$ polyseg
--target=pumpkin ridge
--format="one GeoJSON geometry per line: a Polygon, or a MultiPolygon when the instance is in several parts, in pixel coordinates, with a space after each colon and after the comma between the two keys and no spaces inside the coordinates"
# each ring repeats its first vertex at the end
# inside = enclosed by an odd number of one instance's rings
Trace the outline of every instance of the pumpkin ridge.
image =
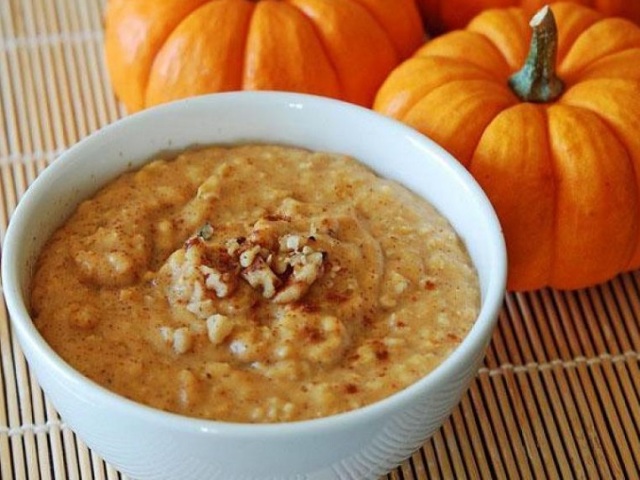
{"type": "Polygon", "coordinates": [[[424,58],[441,59],[447,62],[454,62],[458,64],[461,64],[464,68],[476,73],[483,78],[473,78],[476,80],[483,80],[488,82],[492,82],[501,83],[503,79],[498,77],[494,74],[488,70],[483,68],[475,63],[468,61],[459,61],[456,59],[452,59],[449,57],[441,55],[432,55],[427,57],[421,57],[424,58]]]}
{"type": "MultiPolygon", "coordinates": [[[[503,78],[499,77],[496,73],[489,69],[482,68],[480,65],[471,61],[464,59],[453,59],[450,57],[443,55],[439,55],[428,55],[428,57],[445,59],[449,60],[453,60],[466,66],[483,73],[489,75],[493,81],[499,82],[503,80],[503,78]]],[[[426,56],[422,58],[426,58],[426,56]]]]}
{"type": "Polygon", "coordinates": [[[636,43],[625,46],[618,50],[612,51],[605,51],[599,56],[592,58],[578,68],[576,68],[570,64],[568,68],[566,65],[567,61],[571,60],[575,63],[574,59],[576,46],[580,47],[584,37],[591,35],[593,30],[599,28],[603,28],[603,25],[610,24],[620,23],[626,26],[631,26],[633,30],[638,30],[638,26],[629,20],[622,18],[604,17],[594,23],[580,34],[576,39],[558,64],[558,70],[567,73],[572,76],[579,77],[582,72],[590,67],[597,62],[602,60],[611,55],[620,53],[627,50],[640,47],[640,34],[638,34],[636,43]]]}
{"type": "Polygon", "coordinates": [[[427,81],[427,77],[440,77],[440,72],[454,69],[458,73],[448,80],[444,78],[442,82],[432,82],[436,84],[443,85],[453,80],[459,80],[459,76],[463,70],[467,70],[466,80],[482,80],[491,81],[495,80],[494,75],[472,63],[466,62],[459,62],[455,59],[442,55],[426,55],[415,57],[395,69],[394,78],[383,83],[376,96],[373,108],[378,111],[384,111],[394,117],[403,118],[409,110],[413,108],[419,100],[436,87],[431,85],[431,80],[427,81]],[[420,88],[409,88],[405,86],[405,94],[401,96],[395,95],[389,96],[387,91],[394,89],[399,82],[408,85],[416,85],[409,80],[415,71],[421,72],[420,79],[423,83],[419,83],[420,88]],[[386,103],[389,98],[395,99],[392,103],[386,103]]]}
{"type": "Polygon", "coordinates": [[[491,40],[481,33],[464,30],[446,33],[428,42],[415,53],[414,58],[437,57],[467,64],[472,64],[488,73],[497,80],[503,81],[504,77],[512,72],[511,68],[502,53],[491,40]],[[476,54],[475,59],[465,51],[469,48],[473,48],[476,54]],[[451,50],[451,45],[457,46],[451,50]]]}
{"type": "MultiPolygon", "coordinates": [[[[248,33],[243,90],[265,90],[294,91],[302,93],[309,93],[334,98],[339,96],[338,78],[329,60],[324,54],[323,45],[312,23],[308,21],[302,9],[307,7],[283,1],[260,1],[256,6],[248,33]]],[[[319,14],[331,15],[332,11],[315,1],[319,14]]],[[[342,37],[336,34],[336,44],[343,49],[342,37]]],[[[333,19],[327,18],[328,28],[333,28],[333,19]]],[[[338,16],[334,21],[341,22],[349,18],[338,16]]],[[[336,32],[340,32],[341,28],[336,28],[336,32]]]]}
{"type": "MultiPolygon", "coordinates": [[[[638,166],[633,160],[634,157],[626,142],[621,138],[615,126],[611,124],[607,118],[596,112],[595,112],[606,127],[619,141],[629,159],[632,168],[637,179],[639,174],[638,170],[638,166]]],[[[627,261],[625,263],[624,271],[629,271],[638,268],[638,265],[634,265],[634,259],[636,252],[636,248],[631,246],[627,261]]],[[[640,235],[640,219],[636,224],[635,232],[633,237],[637,239],[640,235]]],[[[636,186],[636,198],[639,199],[638,203],[638,207],[640,210],[640,189],[636,183],[633,184],[636,186]]]]}
{"type": "MultiPolygon", "coordinates": [[[[522,46],[523,50],[519,58],[510,58],[508,51],[503,48],[510,44],[500,37],[495,38],[487,33],[483,22],[487,22],[486,18],[499,15],[503,17],[500,21],[504,22],[506,18],[516,25],[522,20],[524,20],[523,26],[528,32],[530,27],[522,9],[517,7],[511,7],[502,9],[485,11],[473,19],[468,25],[465,30],[479,34],[489,41],[500,54],[512,73],[515,73],[522,65],[529,49],[529,41],[524,41],[522,46]]],[[[504,31],[497,31],[498,35],[504,31]]]]}
{"type": "Polygon", "coordinates": [[[602,19],[603,15],[599,12],[587,6],[575,3],[562,2],[553,4],[552,8],[558,24],[562,26],[558,29],[558,68],[577,38],[581,35],[583,31],[602,19]]]}
{"type": "MultiPolygon", "coordinates": [[[[620,76],[620,71],[616,71],[612,76],[609,70],[606,75],[594,75],[594,71],[602,68],[602,64],[608,61],[615,61],[620,62],[619,57],[632,53],[637,53],[640,57],[640,46],[636,47],[631,47],[606,56],[594,61],[577,73],[558,72],[563,79],[568,89],[577,84],[592,80],[609,79],[624,79],[636,81],[640,81],[640,70],[636,68],[637,76],[629,78],[629,77],[620,76]]],[[[636,62],[629,65],[636,65],[636,62]]]]}
{"type": "Polygon", "coordinates": [[[359,5],[371,18],[385,35],[389,39],[389,43],[392,47],[398,61],[399,61],[403,58],[403,54],[398,49],[398,47],[392,39],[392,35],[379,20],[376,15],[373,14],[362,1],[356,0],[352,0],[354,3],[359,5]]]}
{"type": "MultiPolygon", "coordinates": [[[[611,135],[616,138],[624,150],[631,162],[632,167],[637,174],[637,169],[635,163],[631,161],[634,157],[625,140],[620,136],[616,127],[610,122],[608,118],[604,116],[599,112],[588,107],[567,102],[563,105],[569,105],[574,108],[580,109],[586,111],[588,111],[596,115],[601,120],[608,130],[611,135]]],[[[640,192],[637,193],[640,199],[640,192]]]]}
{"type": "MultiPolygon", "coordinates": [[[[548,113],[549,105],[543,104],[541,110],[545,118],[547,142],[546,140],[547,152],[549,160],[549,164],[552,172],[551,179],[553,186],[551,190],[553,194],[552,231],[552,236],[551,245],[555,246],[558,242],[559,232],[559,217],[558,212],[559,208],[558,169],[558,161],[554,150],[552,146],[552,137],[551,126],[548,113]]],[[[555,265],[557,264],[558,248],[551,248],[549,256],[548,267],[545,280],[543,285],[549,285],[554,282],[555,270],[555,265]]]]}
{"type": "MultiPolygon", "coordinates": [[[[597,284],[615,276],[615,272],[621,273],[629,263],[634,253],[637,235],[640,223],[640,218],[635,208],[634,231],[620,237],[616,237],[615,245],[617,246],[616,250],[621,253],[610,258],[611,262],[615,259],[616,263],[605,262],[594,269],[594,264],[589,265],[579,276],[583,279],[577,283],[584,282],[584,278],[589,278],[588,284],[597,284]],[[621,238],[625,238],[627,245],[621,244],[621,238]]],[[[563,243],[560,234],[560,219],[558,215],[554,220],[554,243],[555,247],[552,253],[553,268],[550,272],[550,280],[556,288],[567,289],[574,289],[580,285],[573,283],[575,279],[567,280],[566,276],[563,280],[563,271],[562,266],[563,262],[558,260],[558,253],[563,250],[558,246],[563,243]]],[[[591,121],[579,122],[575,121],[574,125],[597,125],[611,134],[616,133],[600,114],[590,109],[564,103],[557,103],[548,107],[547,110],[552,109],[557,112],[560,108],[566,110],[561,114],[556,114],[556,119],[566,116],[567,112],[574,111],[571,115],[575,118],[586,113],[585,118],[591,117],[591,121]]],[[[632,157],[628,157],[628,151],[625,144],[618,135],[607,136],[598,134],[594,139],[605,138],[613,138],[617,148],[624,152],[627,156],[625,164],[631,163],[632,157]]],[[[561,161],[557,158],[560,156],[554,148],[551,140],[553,165],[555,171],[558,172],[561,161]]],[[[602,241],[596,240],[596,244],[592,243],[595,238],[588,240],[580,238],[583,246],[593,246],[597,249],[602,247],[602,241]]],[[[596,217],[596,221],[603,221],[603,212],[598,210],[598,203],[589,202],[591,206],[596,206],[595,210],[600,216],[596,217]]],[[[632,197],[638,201],[638,187],[634,180],[632,188],[632,197]]],[[[560,189],[556,188],[553,193],[557,195],[555,206],[559,210],[560,189]]],[[[602,262],[602,252],[588,255],[589,260],[597,258],[602,262]]],[[[573,258],[572,265],[578,266],[577,259],[573,258]]],[[[596,232],[605,233],[605,229],[599,228],[596,232]]],[[[556,172],[554,179],[558,179],[562,176],[556,172]]],[[[557,139],[568,138],[556,134],[557,139]]],[[[602,165],[609,163],[605,160],[601,160],[602,165]]],[[[615,214],[618,209],[608,210],[615,214]]],[[[617,231],[609,229],[606,233],[617,231]]],[[[580,232],[575,232],[576,236],[580,236],[580,232]]],[[[565,187],[565,193],[570,190],[565,187]]],[[[550,139],[554,135],[550,132],[550,139]]],[[[569,252],[575,252],[571,248],[569,252]]],[[[582,222],[582,226],[587,226],[582,222]]]]}
{"type": "MultiPolygon", "coordinates": [[[[584,105],[564,100],[559,103],[578,109],[589,112],[597,116],[613,137],[616,138],[628,157],[636,178],[640,178],[640,155],[638,155],[638,162],[633,161],[635,157],[631,149],[624,138],[621,135],[616,125],[610,121],[610,119],[599,111],[592,108],[588,105],[584,105]]],[[[633,265],[634,257],[636,253],[635,247],[631,249],[626,266],[627,270],[635,269],[639,265],[633,265]]],[[[636,189],[636,197],[638,200],[638,209],[640,209],[640,186],[634,182],[636,189]]],[[[636,231],[634,238],[640,237],[640,220],[636,225],[636,231]]],[[[598,82],[603,81],[600,79],[594,79],[581,82],[581,86],[589,82],[598,82]]]]}
{"type": "Polygon", "coordinates": [[[154,67],[156,58],[158,53],[163,49],[166,43],[172,35],[175,30],[188,18],[202,8],[203,8],[215,0],[210,0],[204,2],[196,7],[188,13],[178,22],[174,26],[168,33],[159,45],[154,56],[154,60],[150,64],[149,68],[145,75],[144,82],[142,86],[143,97],[144,107],[146,106],[147,91],[151,76],[151,73],[154,67]]]}
{"type": "MultiPolygon", "coordinates": [[[[552,138],[551,127],[548,112],[549,107],[554,104],[543,104],[539,106],[541,112],[545,118],[546,132],[546,141],[545,143],[551,171],[550,182],[553,184],[551,189],[553,197],[552,206],[553,204],[552,219],[552,236],[551,245],[556,246],[559,233],[559,217],[558,213],[559,207],[558,176],[558,162],[552,146],[552,138]]],[[[550,285],[553,281],[558,252],[557,248],[551,248],[548,263],[544,285],[550,285]]]]}
{"type": "MultiPolygon", "coordinates": [[[[633,158],[632,153],[623,138],[621,138],[615,125],[610,122],[609,119],[600,112],[591,108],[587,105],[577,104],[570,99],[566,100],[564,94],[563,96],[558,103],[559,103],[596,114],[607,126],[611,132],[621,143],[630,158],[633,158]]],[[[603,78],[596,78],[580,82],[580,85],[583,86],[588,83],[597,83],[608,80],[603,78]]],[[[569,88],[565,94],[569,93],[571,89],[569,88]]],[[[639,199],[640,197],[640,190],[639,192],[639,199]]],[[[635,170],[635,163],[634,168],[635,170]]]]}
{"type": "MultiPolygon", "coordinates": [[[[342,75],[329,52],[324,36],[311,16],[310,16],[294,2],[292,4],[291,0],[287,0],[286,2],[297,9],[305,18],[309,23],[315,32],[327,61],[330,65],[336,77],[339,89],[339,93],[340,97],[345,98],[345,93],[344,82],[342,78],[342,75]]],[[[244,71],[243,73],[243,79],[244,77],[244,71]]]]}
{"type": "MultiPolygon", "coordinates": [[[[331,0],[289,0],[308,15],[312,22],[308,24],[301,21],[313,34],[318,50],[317,57],[321,58],[329,70],[332,64],[336,69],[331,71],[335,93],[331,96],[339,96],[337,91],[342,90],[342,99],[366,107],[370,107],[378,90],[388,75],[400,63],[392,40],[374,17],[357,2],[349,1],[336,2],[331,0]],[[321,46],[326,45],[327,56],[322,58],[321,46]],[[311,30],[313,23],[318,29],[311,30]],[[330,59],[331,63],[324,60],[330,59]]],[[[304,57],[306,63],[322,63],[307,53],[304,57]]],[[[386,0],[369,0],[373,6],[378,3],[382,4],[386,0]]]]}
{"type": "Polygon", "coordinates": [[[360,5],[376,22],[391,44],[399,62],[412,56],[425,42],[429,37],[421,17],[419,7],[414,0],[397,0],[393,2],[386,0],[352,0],[352,2],[360,5]],[[391,16],[390,11],[396,12],[391,16]],[[390,22],[390,18],[395,19],[390,22]],[[390,3],[393,7],[389,8],[390,3]]]}
{"type": "MultiPolygon", "coordinates": [[[[243,59],[242,64],[242,68],[240,74],[241,83],[240,88],[244,90],[245,88],[245,84],[247,65],[247,60],[248,40],[249,34],[252,27],[252,21],[254,16],[255,10],[255,5],[252,6],[251,14],[247,24],[247,29],[244,35],[244,44],[242,56],[243,59]]],[[[249,3],[254,3],[253,1],[249,3]]]]}
{"type": "Polygon", "coordinates": [[[553,241],[549,239],[553,236],[557,201],[555,197],[555,172],[553,167],[548,136],[547,106],[533,103],[517,103],[496,115],[485,129],[474,150],[468,169],[486,192],[500,219],[511,259],[508,280],[508,289],[514,291],[528,290],[533,285],[548,284],[553,241]],[[505,172],[518,172],[510,182],[500,181],[505,172]],[[522,155],[509,153],[520,146],[522,155]],[[533,243],[537,247],[529,252],[525,246],[533,243]],[[512,199],[514,189],[519,193],[512,199]],[[524,236],[517,232],[530,232],[524,236]],[[501,136],[509,136],[502,142],[501,136]],[[530,199],[533,191],[535,200],[530,199]],[[532,127],[524,129],[523,124],[532,127]],[[512,128],[515,135],[510,136],[512,128]],[[522,216],[527,219],[521,223],[522,216]]]}
{"type": "Polygon", "coordinates": [[[237,90],[241,82],[242,60],[240,56],[244,49],[244,38],[242,34],[246,29],[254,4],[245,1],[231,0],[208,1],[209,2],[183,20],[173,32],[162,48],[156,54],[149,81],[146,88],[146,105],[150,106],[191,96],[195,94],[204,94],[213,91],[237,90]]]}
{"type": "MultiPolygon", "coordinates": [[[[442,90],[451,90],[459,92],[464,100],[460,105],[479,107],[470,101],[474,98],[482,98],[485,104],[480,113],[476,109],[471,116],[471,111],[464,112],[468,120],[482,118],[482,122],[477,122],[473,132],[476,138],[472,140],[466,135],[465,142],[474,144],[473,149],[463,154],[459,147],[463,145],[455,139],[459,137],[458,133],[449,132],[442,134],[442,124],[439,130],[443,137],[438,139],[434,132],[427,133],[429,137],[442,144],[465,168],[482,135],[495,116],[506,109],[518,104],[518,100],[508,88],[492,80],[476,79],[461,79],[447,82],[435,88],[422,98],[410,109],[406,111],[402,120],[411,124],[412,120],[416,113],[422,111],[425,105],[442,95],[442,90]],[[483,86],[487,89],[480,95],[478,86],[483,86]],[[466,87],[461,86],[466,83],[466,87]]],[[[432,117],[441,122],[445,114],[439,113],[432,117]]],[[[473,122],[465,122],[470,127],[473,122]]],[[[448,96],[450,103],[454,103],[452,99],[448,96]]]]}
{"type": "MultiPolygon", "coordinates": [[[[476,143],[468,162],[466,165],[467,170],[472,170],[473,162],[476,156],[476,154],[480,146],[480,143],[482,139],[482,136],[484,133],[491,125],[496,118],[503,113],[509,110],[517,107],[523,103],[519,102],[511,105],[496,114],[486,126],[483,130],[480,137],[476,143]]],[[[542,112],[546,115],[546,108],[542,108],[542,112]]]]}

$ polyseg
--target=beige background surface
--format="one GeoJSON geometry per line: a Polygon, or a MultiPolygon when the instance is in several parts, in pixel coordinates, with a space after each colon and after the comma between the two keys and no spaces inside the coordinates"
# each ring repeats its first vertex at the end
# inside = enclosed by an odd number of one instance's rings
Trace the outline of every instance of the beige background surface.
{"type": "MultiPolygon", "coordinates": [[[[484,478],[640,478],[640,272],[634,272],[592,289],[568,293],[547,290],[508,296],[484,365],[467,395],[444,427],[409,460],[389,475],[389,479],[484,478]]],[[[68,146],[124,114],[112,95],[102,59],[102,11],[105,0],[0,0],[0,243],[18,199],[36,176],[68,146]]],[[[3,299],[0,295],[0,479],[112,479],[124,477],[91,452],[60,419],[31,375],[11,331],[3,299]]]]}

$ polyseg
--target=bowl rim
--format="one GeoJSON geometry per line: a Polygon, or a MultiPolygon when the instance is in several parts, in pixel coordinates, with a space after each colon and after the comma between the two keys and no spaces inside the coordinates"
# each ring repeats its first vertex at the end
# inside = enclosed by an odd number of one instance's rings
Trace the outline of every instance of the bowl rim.
{"type": "MultiPolygon", "coordinates": [[[[445,380],[453,365],[467,355],[469,346],[490,337],[496,323],[506,290],[507,263],[505,242],[498,218],[485,193],[469,172],[447,152],[432,140],[398,121],[384,116],[372,110],[343,101],[307,94],[268,91],[252,92],[243,91],[210,94],[172,102],[147,109],[117,120],[95,131],[68,148],[37,177],[20,199],[9,221],[2,250],[2,286],[11,323],[18,335],[22,347],[23,340],[48,362],[49,366],[66,384],[81,386],[87,400],[119,410],[126,415],[148,422],[159,422],[175,431],[198,431],[204,434],[221,434],[230,438],[242,438],[253,437],[257,434],[267,438],[291,434],[312,434],[339,429],[348,429],[350,425],[366,422],[368,418],[381,416],[410,404],[416,393],[445,380]],[[135,123],[142,123],[156,115],[184,109],[190,104],[213,106],[216,102],[259,102],[263,105],[289,103],[302,103],[313,108],[332,108],[339,112],[345,109],[383,124],[390,130],[390,134],[424,146],[436,153],[456,175],[460,176],[479,205],[483,218],[483,228],[488,228],[493,239],[491,252],[487,253],[493,266],[479,314],[471,329],[456,348],[429,373],[403,389],[375,402],[356,409],[328,416],[298,421],[267,423],[247,423],[202,419],[165,411],[140,403],[113,392],[83,375],[64,360],[49,345],[36,328],[29,313],[19,285],[19,268],[16,253],[20,251],[23,219],[35,202],[35,193],[45,188],[47,182],[69,163],[78,161],[85,149],[106,135],[135,123]]],[[[484,355],[486,343],[482,349],[484,355]]]]}

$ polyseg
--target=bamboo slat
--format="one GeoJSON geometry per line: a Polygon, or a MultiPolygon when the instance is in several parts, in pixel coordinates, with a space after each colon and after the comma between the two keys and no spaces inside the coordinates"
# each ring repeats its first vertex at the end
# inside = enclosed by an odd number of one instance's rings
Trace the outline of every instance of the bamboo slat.
{"type": "MultiPolygon", "coordinates": [[[[640,272],[631,272],[597,287],[574,292],[560,292],[547,289],[534,292],[508,294],[482,368],[461,403],[437,434],[386,478],[396,480],[512,478],[516,479],[561,478],[640,478],[640,272]]],[[[103,59],[102,14],[106,0],[1,0],[0,5],[0,246],[12,213],[25,190],[62,151],[85,136],[125,114],[112,94],[103,59]]],[[[11,330],[4,300],[0,294],[0,479],[86,479],[114,480],[126,478],[84,445],[60,418],[32,376],[11,330]]]]}

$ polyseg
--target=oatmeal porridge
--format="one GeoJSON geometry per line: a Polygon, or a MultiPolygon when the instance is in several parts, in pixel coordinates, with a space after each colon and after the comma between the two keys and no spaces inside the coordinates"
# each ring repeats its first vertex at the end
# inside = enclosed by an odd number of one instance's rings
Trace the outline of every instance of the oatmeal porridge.
{"type": "Polygon", "coordinates": [[[31,310],[37,326],[50,345],[71,365],[104,387],[149,406],[195,417],[240,422],[283,422],[327,416],[369,404],[403,389],[436,367],[460,342],[475,321],[480,305],[478,278],[464,246],[448,223],[425,201],[393,182],[380,178],[356,160],[346,156],[271,145],[217,146],[185,152],[170,160],[154,160],[138,171],[125,174],[82,204],[48,242],[39,258],[31,292],[31,310]]]}

